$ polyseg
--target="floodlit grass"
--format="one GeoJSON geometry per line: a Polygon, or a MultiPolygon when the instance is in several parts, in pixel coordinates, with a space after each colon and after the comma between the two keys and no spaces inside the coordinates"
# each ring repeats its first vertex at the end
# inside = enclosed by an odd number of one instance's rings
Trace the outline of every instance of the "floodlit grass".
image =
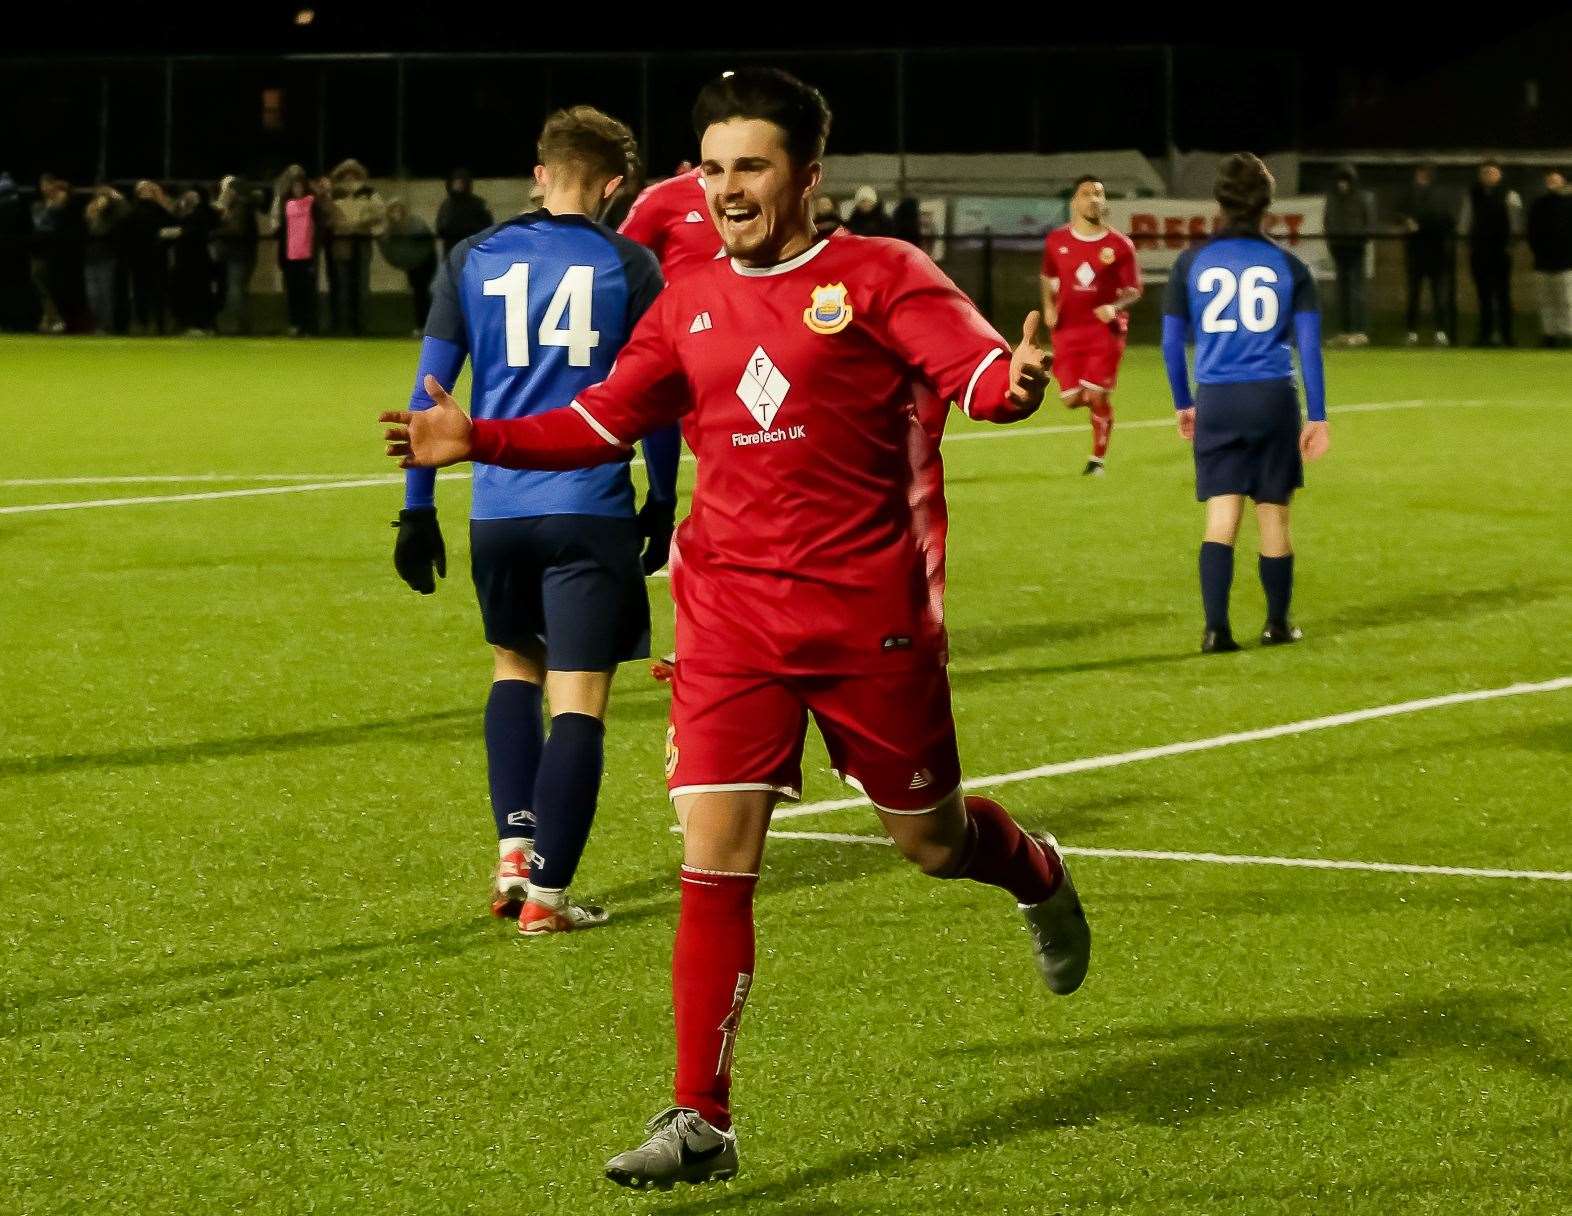
{"type": "MultiPolygon", "coordinates": [[[[925,881],[885,848],[794,840],[772,842],[759,901],[760,965],[736,1064],[743,1174],[730,1186],[635,1198],[613,1188],[599,1170],[667,1100],[671,1059],[668,968],[678,850],[660,780],[667,695],[636,665],[623,670],[614,699],[602,811],[578,887],[613,910],[612,926],[580,938],[523,942],[483,913],[492,848],[479,726],[489,667],[466,574],[465,482],[446,475],[440,493],[451,575],[433,598],[408,593],[390,567],[398,485],[0,515],[0,944],[0,1211],[1057,1213],[1566,1213],[1572,1205],[1572,884],[1083,858],[1074,864],[1097,933],[1093,974],[1080,995],[1057,1001],[1036,980],[1012,906],[995,890],[925,881]]],[[[975,777],[1423,697],[1572,675],[1572,520],[1567,505],[1572,358],[1556,352],[1361,351],[1329,356],[1333,404],[1425,402],[1333,416],[1333,450],[1296,506],[1301,646],[1202,659],[1188,450],[1168,426],[1117,429],[1107,478],[1081,479],[1087,435],[1040,432],[946,446],[953,524],[949,607],[963,760],[975,777]]],[[[1572,871],[1572,690],[1492,701],[1003,787],[998,795],[1025,821],[1073,845],[1572,871]]],[[[0,410],[0,481],[91,476],[384,475],[373,413],[407,395],[412,343],[0,341],[10,391],[0,410]]],[[[282,481],[0,486],[0,507],[287,485],[282,481]]],[[[1116,402],[1121,423],[1170,416],[1155,349],[1133,349],[1116,402]]],[[[1235,591],[1235,628],[1250,637],[1262,614],[1247,528],[1235,591]]],[[[873,834],[866,810],[793,819],[790,829],[873,834]]],[[[843,797],[813,743],[808,799],[843,797]]],[[[652,582],[660,643],[671,637],[665,582],[652,582]]],[[[1049,406],[1028,428],[1086,421],[1049,406]]]]}

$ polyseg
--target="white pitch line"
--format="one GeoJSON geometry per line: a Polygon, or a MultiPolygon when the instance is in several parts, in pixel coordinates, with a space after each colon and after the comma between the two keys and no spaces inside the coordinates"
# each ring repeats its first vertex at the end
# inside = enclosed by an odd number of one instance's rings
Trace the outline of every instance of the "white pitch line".
{"type": "MultiPolygon", "coordinates": [[[[1313,858],[1305,858],[1170,851],[1061,846],[1060,851],[1066,855],[1091,858],[1181,862],[1241,866],[1268,866],[1343,871],[1357,871],[1399,874],[1536,881],[1572,882],[1572,871],[1522,870],[1313,858]]],[[[887,837],[858,834],[771,830],[769,836],[784,839],[887,846],[894,843],[887,837]]]]}
{"type": "Polygon", "coordinates": [[[348,480],[181,494],[97,499],[63,502],[0,506],[0,515],[5,515],[125,506],[207,501],[268,495],[287,494],[378,486],[387,487],[397,483],[398,478],[381,477],[372,479],[348,480]]]}
{"type": "Polygon", "coordinates": [[[197,474],[89,476],[43,478],[22,478],[0,479],[0,488],[16,488],[85,485],[215,483],[232,482],[283,482],[346,481],[366,478],[366,473],[346,474],[315,473],[237,474],[201,473],[197,474]]]}
{"type": "MultiPolygon", "coordinates": [[[[255,476],[257,480],[304,480],[304,484],[218,492],[112,498],[63,502],[0,506],[0,515],[212,500],[286,493],[298,493],[385,485],[397,480],[398,476],[312,481],[306,479],[322,475],[281,474],[274,477],[255,476]]],[[[1045,435],[1085,434],[1086,424],[1065,424],[1035,427],[995,427],[987,430],[948,432],[943,441],[945,445],[961,442],[1020,438],[1045,435]]],[[[0,487],[133,483],[137,481],[194,481],[231,479],[225,475],[206,474],[187,477],[106,478],[88,477],[76,479],[16,479],[0,482],[0,487]]],[[[1330,407],[1332,413],[1368,412],[1485,404],[1475,400],[1412,400],[1359,403],[1330,407]]],[[[1174,427],[1172,418],[1134,420],[1118,424],[1120,431],[1174,427]]],[[[691,454],[680,457],[683,464],[694,463],[691,454]]],[[[642,458],[633,459],[631,465],[643,465],[642,458]]],[[[447,474],[464,478],[469,474],[447,474]]]]}
{"type": "MultiPolygon", "coordinates": [[[[987,789],[1025,781],[1113,767],[1148,760],[1300,734],[1368,721],[1467,703],[1572,689],[1572,675],[1535,683],[1516,683],[1508,686],[1424,698],[1233,733],[1050,764],[966,780],[965,789],[987,789]]],[[[777,811],[773,817],[776,821],[871,805],[866,797],[854,797],[805,804],[777,811]]]]}

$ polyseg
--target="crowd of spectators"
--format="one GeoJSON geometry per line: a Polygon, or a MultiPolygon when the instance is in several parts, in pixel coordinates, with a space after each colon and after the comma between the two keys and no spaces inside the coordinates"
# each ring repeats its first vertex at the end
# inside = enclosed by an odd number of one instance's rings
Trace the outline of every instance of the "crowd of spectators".
{"type": "MultiPolygon", "coordinates": [[[[1436,165],[1426,162],[1415,167],[1412,180],[1396,199],[1396,225],[1403,239],[1407,286],[1405,316],[1408,344],[1417,344],[1424,294],[1428,290],[1434,344],[1447,345],[1455,339],[1454,274],[1458,241],[1463,241],[1477,304],[1478,326],[1474,346],[1514,345],[1512,282],[1514,242],[1525,241],[1538,281],[1542,346],[1572,348],[1572,194],[1561,169],[1546,170],[1543,190],[1526,210],[1518,193],[1506,185],[1501,164],[1491,158],[1478,165],[1474,181],[1458,200],[1436,184],[1436,165]]],[[[1351,164],[1338,167],[1325,200],[1325,234],[1336,277],[1336,313],[1342,345],[1368,344],[1367,261],[1372,239],[1386,235],[1372,195],[1361,188],[1357,171],[1351,164]]]]}
{"type": "MultiPolygon", "coordinates": [[[[248,334],[256,330],[253,297],[259,255],[269,250],[280,268],[289,335],[366,333],[372,265],[378,255],[407,281],[410,329],[422,329],[440,256],[495,220],[467,170],[453,171],[433,224],[375,188],[363,163],[350,158],[316,177],[292,164],[268,187],[229,176],[215,184],[185,182],[174,192],[158,181],[140,180],[126,193],[106,182],[81,191],[57,176],[44,175],[30,198],[9,175],[0,171],[0,332],[248,334]]],[[[1536,276],[1543,345],[1572,348],[1572,193],[1562,170],[1546,171],[1543,189],[1528,206],[1504,183],[1501,164],[1487,159],[1461,199],[1437,186],[1435,165],[1421,164],[1395,202],[1396,230],[1403,238],[1407,342],[1417,344],[1426,293],[1434,342],[1442,346],[1456,339],[1454,268],[1461,240],[1478,302],[1477,346],[1514,342],[1512,292],[1513,242],[1526,242],[1536,276]]],[[[1392,232],[1352,164],[1337,169],[1325,201],[1325,238],[1335,270],[1338,342],[1358,346],[1369,342],[1368,265],[1371,241],[1392,232]]],[[[815,200],[814,223],[821,236],[837,230],[923,242],[918,201],[906,196],[889,209],[872,186],[860,186],[844,208],[825,195],[815,200]]]]}
{"type": "Polygon", "coordinates": [[[215,185],[188,183],[172,194],[163,183],[143,179],[127,193],[106,182],[82,192],[55,175],[44,175],[30,200],[9,175],[0,172],[0,330],[65,334],[248,334],[254,332],[253,290],[259,256],[270,247],[281,272],[290,335],[365,334],[373,258],[379,255],[409,283],[411,329],[423,327],[439,253],[494,222],[466,170],[452,173],[434,228],[397,198],[383,199],[360,161],[347,158],[326,174],[312,178],[301,165],[290,165],[269,188],[228,175],[215,185]]]}

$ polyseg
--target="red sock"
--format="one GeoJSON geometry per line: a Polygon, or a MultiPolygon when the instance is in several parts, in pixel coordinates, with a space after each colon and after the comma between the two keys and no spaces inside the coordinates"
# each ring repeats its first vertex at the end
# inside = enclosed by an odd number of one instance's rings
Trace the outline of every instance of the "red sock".
{"type": "Polygon", "coordinates": [[[731,1125],[729,1105],[732,1053],[742,1012],[752,981],[755,962],[753,898],[758,876],[695,870],[684,866],[681,873],[681,905],[673,955],[673,988],[677,1046],[675,1104],[692,1108],[715,1127],[726,1131],[731,1125]]]}
{"type": "Polygon", "coordinates": [[[1106,455],[1113,426],[1113,412],[1111,398],[1103,394],[1091,408],[1091,418],[1093,430],[1093,458],[1102,460],[1106,455]]]}
{"type": "Polygon", "coordinates": [[[1062,877],[1062,870],[1054,856],[1027,835],[1000,804],[984,797],[967,796],[964,801],[971,827],[972,837],[970,854],[957,876],[1004,888],[1022,905],[1037,904],[1052,895],[1062,877]]]}

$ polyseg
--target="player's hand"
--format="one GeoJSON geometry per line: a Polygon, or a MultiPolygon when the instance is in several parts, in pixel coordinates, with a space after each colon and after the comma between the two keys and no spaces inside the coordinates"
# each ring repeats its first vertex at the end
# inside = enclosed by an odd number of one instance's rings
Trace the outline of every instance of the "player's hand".
{"type": "Polygon", "coordinates": [[[394,552],[395,570],[411,589],[423,594],[432,594],[435,590],[434,570],[437,577],[446,578],[445,546],[434,507],[403,509],[393,525],[398,529],[394,552]]]}
{"type": "Polygon", "coordinates": [[[1308,421],[1300,431],[1299,446],[1302,457],[1307,461],[1316,461],[1326,454],[1330,446],[1329,427],[1327,421],[1308,421]]]}
{"type": "Polygon", "coordinates": [[[433,404],[429,409],[418,411],[387,411],[379,414],[379,421],[392,424],[385,430],[386,454],[396,459],[402,468],[425,467],[444,467],[470,459],[472,427],[470,419],[432,375],[425,376],[424,387],[433,404]]]}
{"type": "Polygon", "coordinates": [[[1094,310],[1094,315],[1097,320],[1105,324],[1113,323],[1118,314],[1118,309],[1112,304],[1098,305],[1094,310]]]}
{"type": "Polygon", "coordinates": [[[1179,434],[1186,441],[1193,441],[1195,429],[1195,409],[1191,407],[1175,411],[1179,434]]]}
{"type": "Polygon", "coordinates": [[[637,517],[639,533],[647,542],[641,558],[642,569],[645,575],[653,574],[667,564],[675,523],[676,503],[647,498],[637,517]]]}
{"type": "Polygon", "coordinates": [[[1010,399],[1027,415],[1040,408],[1049,380],[1051,357],[1038,341],[1041,327],[1041,313],[1033,309],[1023,322],[1022,340],[1012,353],[1010,369],[1011,378],[1010,399]]]}

